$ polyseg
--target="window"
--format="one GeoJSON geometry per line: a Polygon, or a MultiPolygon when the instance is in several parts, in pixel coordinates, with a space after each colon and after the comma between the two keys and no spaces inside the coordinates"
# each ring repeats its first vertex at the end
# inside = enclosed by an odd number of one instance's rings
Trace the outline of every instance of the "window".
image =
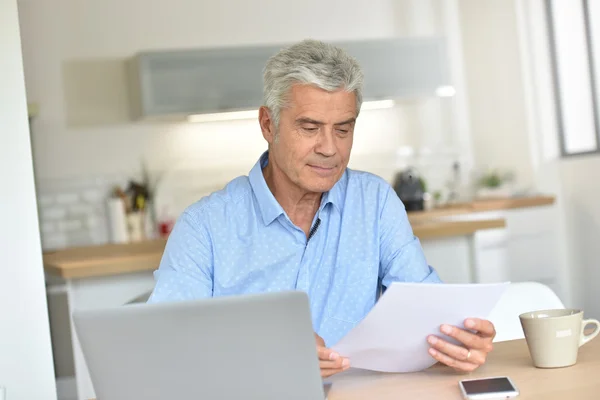
{"type": "Polygon", "coordinates": [[[562,155],[567,156],[594,153],[600,153],[600,100],[598,88],[600,76],[600,0],[546,0],[548,28],[553,75],[556,97],[557,124],[560,137],[562,155]]]}

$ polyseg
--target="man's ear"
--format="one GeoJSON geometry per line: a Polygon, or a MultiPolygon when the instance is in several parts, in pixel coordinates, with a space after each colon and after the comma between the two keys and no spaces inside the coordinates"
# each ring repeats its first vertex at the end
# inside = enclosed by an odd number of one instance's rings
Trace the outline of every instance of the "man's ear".
{"type": "Polygon", "coordinates": [[[274,122],[271,117],[270,111],[266,106],[261,106],[259,110],[259,122],[263,136],[267,142],[271,145],[274,141],[275,135],[275,131],[274,122]]]}

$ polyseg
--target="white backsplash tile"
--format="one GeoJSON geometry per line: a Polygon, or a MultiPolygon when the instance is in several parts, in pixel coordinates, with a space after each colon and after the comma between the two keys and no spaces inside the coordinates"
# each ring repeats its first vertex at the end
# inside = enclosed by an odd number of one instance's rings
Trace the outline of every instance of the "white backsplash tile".
{"type": "Polygon", "coordinates": [[[92,214],[94,210],[94,206],[91,204],[87,203],[83,203],[79,202],[81,203],[74,204],[68,209],[69,215],[74,216],[87,216],[92,214]]]}
{"type": "Polygon", "coordinates": [[[77,193],[62,193],[64,194],[60,194],[55,197],[55,202],[60,205],[73,205],[79,202],[79,197],[77,193]]]}
{"type": "MultiPolygon", "coordinates": [[[[84,201],[91,203],[93,203],[101,201],[105,198],[106,194],[102,190],[96,189],[89,189],[82,192],[81,196],[84,201]]],[[[100,185],[104,187],[107,185],[100,185]]]]}
{"type": "Polygon", "coordinates": [[[67,215],[67,211],[65,207],[60,207],[53,205],[50,206],[41,208],[41,218],[44,220],[59,220],[65,218],[67,215]]]}
{"type": "Polygon", "coordinates": [[[67,232],[76,231],[81,229],[83,225],[81,220],[75,219],[69,219],[67,220],[63,220],[58,223],[58,228],[60,231],[67,232]]]}

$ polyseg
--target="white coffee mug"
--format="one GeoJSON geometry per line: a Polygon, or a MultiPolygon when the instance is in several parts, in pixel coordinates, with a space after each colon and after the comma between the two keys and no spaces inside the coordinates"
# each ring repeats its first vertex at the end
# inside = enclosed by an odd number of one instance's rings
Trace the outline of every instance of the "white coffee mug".
{"type": "Polygon", "coordinates": [[[600,321],[593,319],[583,319],[583,310],[573,309],[555,309],[528,312],[520,315],[520,320],[534,365],[540,368],[554,368],[574,365],[577,361],[579,348],[597,336],[600,331],[600,321]],[[585,334],[584,330],[587,325],[595,325],[594,331],[589,334],[585,334]]]}

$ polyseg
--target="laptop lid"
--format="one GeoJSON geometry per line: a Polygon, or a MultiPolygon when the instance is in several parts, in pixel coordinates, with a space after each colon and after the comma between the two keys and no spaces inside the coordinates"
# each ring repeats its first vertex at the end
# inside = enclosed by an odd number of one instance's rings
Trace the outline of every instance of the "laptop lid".
{"type": "Polygon", "coordinates": [[[98,400],[163,399],[202,399],[289,400],[324,399],[323,384],[321,380],[307,295],[300,291],[213,298],[193,301],[150,304],[137,304],[108,309],[73,312],[73,320],[98,400]]]}

